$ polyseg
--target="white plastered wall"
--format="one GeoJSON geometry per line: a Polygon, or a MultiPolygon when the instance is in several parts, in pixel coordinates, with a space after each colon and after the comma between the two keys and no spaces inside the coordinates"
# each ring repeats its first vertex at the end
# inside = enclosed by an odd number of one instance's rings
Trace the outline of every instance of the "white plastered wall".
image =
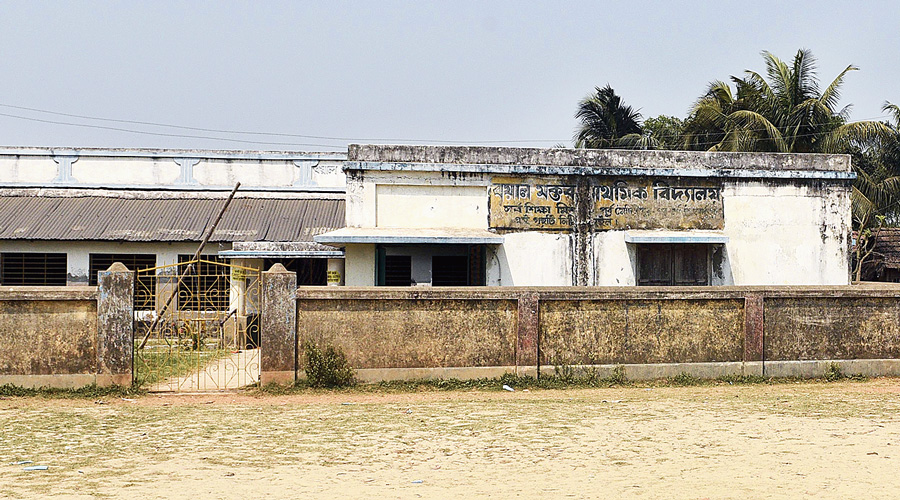
{"type": "Polygon", "coordinates": [[[593,258],[593,285],[604,286],[636,286],[635,268],[635,255],[634,246],[625,243],[625,231],[607,231],[594,234],[592,240],[593,258]]]}
{"type": "MultiPolygon", "coordinates": [[[[805,180],[725,180],[723,190],[725,228],[722,233],[730,239],[724,246],[714,246],[711,285],[837,285],[849,283],[848,250],[850,211],[849,188],[825,181],[805,180]]],[[[431,172],[368,172],[348,182],[347,220],[350,227],[455,227],[488,228],[486,187],[491,183],[488,174],[451,177],[431,172]]],[[[492,286],[568,286],[573,284],[574,237],[567,233],[524,231],[503,234],[504,245],[488,247],[486,282],[492,286]]],[[[588,284],[596,286],[632,286],[636,284],[635,247],[625,242],[625,231],[596,232],[589,241],[588,284]]],[[[375,245],[352,245],[347,248],[347,285],[374,285],[375,245]]]]}
{"type": "Polygon", "coordinates": [[[376,190],[376,226],[391,228],[440,228],[447,227],[484,229],[487,225],[487,199],[486,188],[482,186],[399,185],[377,185],[376,190]]]}
{"type": "Polygon", "coordinates": [[[483,175],[460,175],[451,177],[432,172],[398,172],[388,171],[351,175],[347,180],[346,218],[348,227],[435,228],[475,228],[484,229],[488,228],[487,195],[488,178],[483,175]]]}
{"type": "MultiPolygon", "coordinates": [[[[64,180],[60,179],[62,172],[59,162],[51,155],[0,155],[0,181],[6,184],[40,185],[50,187],[106,186],[117,187],[161,185],[170,187],[191,186],[229,187],[240,181],[244,189],[257,188],[302,188],[306,186],[314,186],[322,188],[341,188],[346,184],[340,160],[314,160],[294,162],[290,159],[216,158],[200,158],[191,168],[193,182],[181,178],[181,168],[175,160],[183,155],[167,157],[131,156],[124,152],[122,156],[77,156],[71,163],[70,179],[64,180]],[[310,168],[308,184],[300,184],[301,172],[308,164],[310,168]]],[[[68,156],[62,151],[60,156],[68,156]]]]}
{"type": "Polygon", "coordinates": [[[761,182],[731,182],[726,184],[723,193],[725,217],[725,233],[729,240],[726,246],[726,264],[732,273],[734,285],[841,285],[849,283],[848,246],[850,211],[849,187],[794,183],[790,184],[777,184],[761,182]]]}
{"type": "Polygon", "coordinates": [[[487,257],[487,272],[486,281],[489,286],[568,286],[572,284],[572,261],[571,236],[565,233],[519,232],[504,234],[504,244],[497,246],[489,246],[487,257]]]}
{"type": "MultiPolygon", "coordinates": [[[[726,245],[715,245],[711,261],[711,285],[841,285],[849,283],[848,246],[850,204],[847,187],[831,185],[823,186],[817,182],[801,181],[794,182],[732,181],[725,183],[723,192],[726,245]]],[[[635,246],[625,243],[625,231],[609,231],[595,234],[593,238],[594,270],[594,284],[598,286],[631,286],[636,284],[635,246]]]]}
{"type": "Polygon", "coordinates": [[[375,245],[369,244],[348,244],[345,249],[345,286],[375,286],[375,245]]]}
{"type": "Polygon", "coordinates": [[[133,158],[83,157],[72,163],[72,176],[77,183],[90,184],[117,185],[139,185],[174,184],[180,173],[180,167],[171,159],[141,158],[133,158]]]}

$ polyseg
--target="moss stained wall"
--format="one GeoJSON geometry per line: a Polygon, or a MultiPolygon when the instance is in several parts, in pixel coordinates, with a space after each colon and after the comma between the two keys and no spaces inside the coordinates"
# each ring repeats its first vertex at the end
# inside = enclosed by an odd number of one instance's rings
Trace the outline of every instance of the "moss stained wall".
{"type": "Polygon", "coordinates": [[[848,359],[900,359],[900,300],[895,297],[800,297],[796,298],[765,298],[765,360],[770,361],[848,359]]]}
{"type": "Polygon", "coordinates": [[[97,373],[97,300],[10,300],[0,302],[0,375],[33,375],[88,374],[97,373]]]}
{"type": "Polygon", "coordinates": [[[297,290],[299,343],[308,338],[322,345],[332,344],[343,348],[355,368],[420,368],[502,366],[552,366],[558,364],[634,364],[876,359],[900,359],[900,285],[855,285],[820,287],[581,287],[492,287],[461,289],[326,288],[297,290]]]}
{"type": "Polygon", "coordinates": [[[516,363],[515,350],[517,339],[517,302],[513,300],[461,300],[395,299],[389,300],[337,299],[326,300],[307,299],[298,301],[298,365],[302,370],[304,361],[302,346],[306,339],[322,347],[331,345],[342,348],[353,368],[399,368],[512,366],[516,363]]]}
{"type": "Polygon", "coordinates": [[[542,365],[571,364],[678,363],[724,361],[741,361],[743,356],[744,328],[743,300],[676,300],[646,299],[642,300],[552,300],[540,301],[540,361],[542,365]]]}

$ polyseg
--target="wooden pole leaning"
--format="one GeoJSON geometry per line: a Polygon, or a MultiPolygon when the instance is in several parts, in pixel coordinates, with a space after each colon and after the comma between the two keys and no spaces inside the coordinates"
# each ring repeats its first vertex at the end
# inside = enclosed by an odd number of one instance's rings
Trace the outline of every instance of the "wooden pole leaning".
{"type": "Polygon", "coordinates": [[[219,212],[215,220],[208,230],[195,253],[190,264],[180,272],[173,293],[169,295],[168,299],[163,307],[156,316],[152,324],[148,329],[141,342],[138,349],[144,348],[151,334],[155,329],[170,306],[173,300],[177,295],[181,285],[186,275],[192,271],[194,262],[198,260],[202,251],[205,247],[241,185],[239,181],[235,186],[219,212]]]}

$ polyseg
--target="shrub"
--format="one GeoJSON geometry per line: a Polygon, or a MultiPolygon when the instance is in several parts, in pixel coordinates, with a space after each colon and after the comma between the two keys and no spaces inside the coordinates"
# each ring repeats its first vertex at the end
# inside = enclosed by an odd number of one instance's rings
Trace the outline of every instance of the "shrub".
{"type": "Polygon", "coordinates": [[[692,375],[685,372],[683,372],[670,379],[672,383],[677,386],[691,386],[700,384],[700,379],[692,375]]]}
{"type": "Polygon", "coordinates": [[[838,381],[846,378],[842,371],[841,367],[836,363],[830,363],[826,368],[824,372],[824,379],[829,382],[838,381]]]}
{"type": "Polygon", "coordinates": [[[618,365],[614,368],[609,380],[612,385],[628,385],[628,380],[626,374],[624,365],[618,365]]]}
{"type": "Polygon", "coordinates": [[[569,384],[575,382],[577,378],[573,367],[567,364],[560,365],[555,365],[554,368],[555,377],[560,381],[569,384]]]}
{"type": "Polygon", "coordinates": [[[306,373],[309,386],[317,388],[335,388],[351,386],[355,384],[354,372],[345,355],[340,349],[333,346],[328,346],[322,349],[308,341],[304,346],[306,358],[306,373]]]}

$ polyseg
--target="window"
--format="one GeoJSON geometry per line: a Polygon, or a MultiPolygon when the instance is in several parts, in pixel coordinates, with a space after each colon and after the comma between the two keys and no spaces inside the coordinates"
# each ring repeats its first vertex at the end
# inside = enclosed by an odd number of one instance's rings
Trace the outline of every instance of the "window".
{"type": "Polygon", "coordinates": [[[410,286],[412,281],[411,272],[411,256],[405,255],[386,255],[384,258],[384,286],[410,286]]]}
{"type": "Polygon", "coordinates": [[[645,244],[637,246],[638,264],[638,286],[664,286],[668,285],[683,286],[704,286],[709,284],[709,244],[645,244]]]}
{"type": "MultiPolygon", "coordinates": [[[[89,284],[96,287],[98,283],[98,272],[107,270],[114,262],[120,262],[132,271],[156,267],[156,254],[89,254],[89,284]]],[[[155,275],[150,273],[136,273],[135,289],[134,293],[135,307],[140,310],[153,309],[153,303],[156,293],[156,282],[155,275]]]]}
{"type": "Polygon", "coordinates": [[[0,283],[5,286],[65,286],[67,281],[67,254],[63,253],[2,253],[0,257],[0,283]]]}
{"type": "Polygon", "coordinates": [[[280,263],[289,271],[296,273],[298,286],[323,286],[327,284],[327,259],[319,258],[297,258],[293,259],[265,259],[263,265],[263,270],[268,270],[276,263],[280,263]]]}
{"type": "MultiPolygon", "coordinates": [[[[229,264],[227,259],[215,256],[204,255],[199,258],[205,262],[196,263],[190,273],[185,274],[179,293],[179,309],[193,311],[228,311],[230,304],[230,277],[231,267],[219,264],[229,264]]],[[[190,262],[193,256],[189,255],[179,255],[179,263],[190,262]]],[[[184,267],[179,266],[179,272],[184,272],[184,267]]]]}
{"type": "Polygon", "coordinates": [[[469,269],[467,256],[432,256],[432,286],[467,286],[469,269]]]}
{"type": "Polygon", "coordinates": [[[485,245],[433,244],[421,245],[377,245],[376,250],[376,283],[380,286],[401,286],[420,285],[443,286],[485,286],[486,262],[485,256],[486,250],[485,245]]]}

